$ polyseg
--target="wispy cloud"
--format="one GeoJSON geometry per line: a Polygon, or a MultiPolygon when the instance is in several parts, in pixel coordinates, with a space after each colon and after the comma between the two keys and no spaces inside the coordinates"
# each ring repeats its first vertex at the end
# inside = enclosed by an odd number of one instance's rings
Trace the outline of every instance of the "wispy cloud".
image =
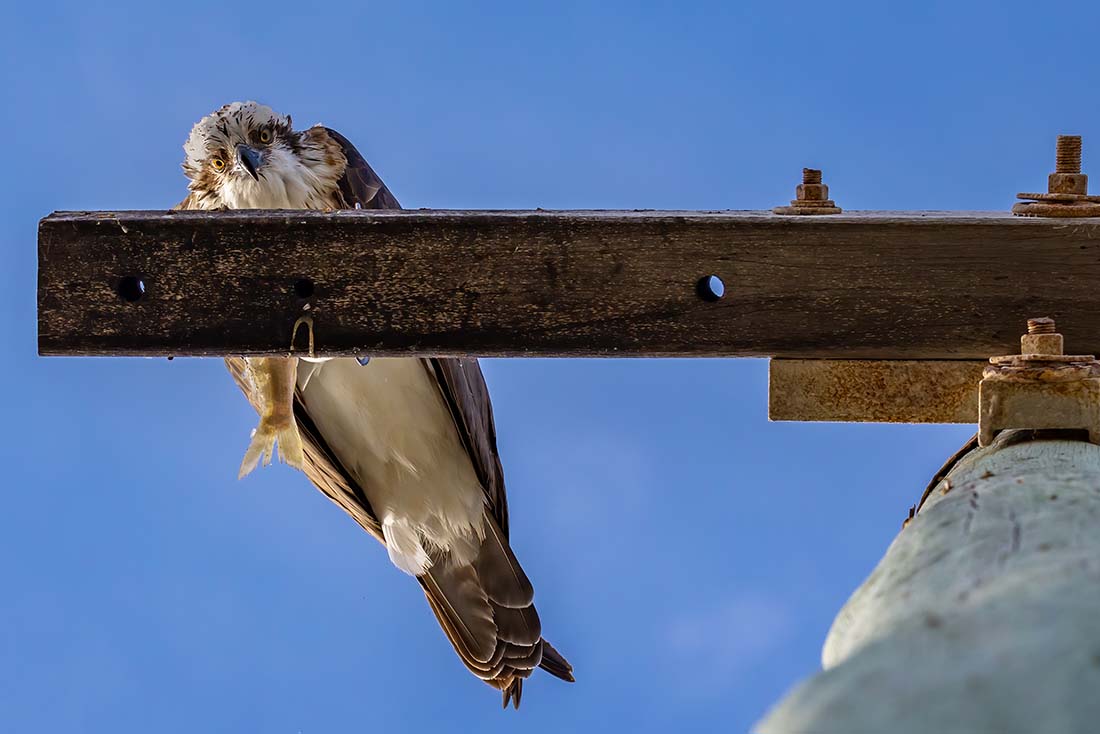
{"type": "Polygon", "coordinates": [[[666,640],[668,655],[682,665],[689,665],[699,674],[692,676],[694,686],[701,679],[711,678],[721,680],[750,669],[753,665],[779,649],[791,638],[794,627],[794,614],[790,607],[777,598],[761,592],[741,592],[706,608],[689,611],[674,619],[667,629],[666,640]]]}
{"type": "Polygon", "coordinates": [[[544,451],[530,459],[539,476],[552,478],[556,490],[545,494],[551,509],[573,524],[581,523],[601,526],[611,518],[622,520],[624,516],[643,511],[650,501],[654,470],[643,446],[608,431],[584,430],[567,435],[547,436],[544,440],[544,451]]]}

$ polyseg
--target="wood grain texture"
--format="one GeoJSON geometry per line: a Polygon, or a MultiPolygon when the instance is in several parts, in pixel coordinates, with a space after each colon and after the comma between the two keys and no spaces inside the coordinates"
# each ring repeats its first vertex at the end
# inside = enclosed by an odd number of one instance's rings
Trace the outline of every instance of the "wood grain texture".
{"type": "Polygon", "coordinates": [[[420,210],[397,212],[360,211],[102,212],[56,213],[41,221],[39,235],[39,349],[42,354],[97,355],[211,355],[277,353],[289,349],[292,325],[308,303],[315,320],[318,355],[631,356],[775,356],[801,358],[920,359],[978,359],[1016,351],[1026,318],[1053,315],[1073,352],[1100,352],[1100,219],[1071,220],[1022,219],[999,213],[859,212],[827,217],[785,217],[763,212],[473,212],[420,210]],[[725,297],[708,302],[696,292],[700,278],[713,274],[725,281],[725,297]],[[126,276],[141,278],[146,293],[133,304],[118,297],[118,284],[126,276]],[[298,297],[294,284],[305,277],[315,285],[310,298],[298,297]]]}
{"type": "Polygon", "coordinates": [[[1100,716],[1100,554],[1100,446],[1073,440],[1024,440],[1010,431],[1000,435],[991,447],[970,452],[939,483],[910,524],[897,536],[876,568],[839,613],[824,645],[823,671],[796,687],[753,729],[761,734],[824,732],[965,732],[977,734],[1096,731],[1100,716]]]}

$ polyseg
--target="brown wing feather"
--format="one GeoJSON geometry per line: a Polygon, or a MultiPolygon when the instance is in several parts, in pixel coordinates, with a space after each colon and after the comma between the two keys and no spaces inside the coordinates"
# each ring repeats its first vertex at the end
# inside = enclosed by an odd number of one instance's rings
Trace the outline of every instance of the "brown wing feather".
{"type": "Polygon", "coordinates": [[[490,397],[477,359],[432,358],[423,360],[439,386],[455,421],[461,438],[469,454],[486,495],[488,506],[504,536],[508,537],[508,512],[503,472],[497,448],[495,428],[490,397]]]}
{"type": "MultiPolygon", "coordinates": [[[[446,557],[437,558],[431,570],[419,579],[433,612],[461,660],[472,673],[503,692],[504,703],[518,707],[522,692],[522,681],[538,665],[564,680],[573,681],[571,666],[541,638],[541,625],[533,604],[533,588],[508,545],[508,515],[503,473],[496,445],[495,428],[487,386],[476,359],[426,359],[420,361],[436,381],[485,492],[488,512],[486,538],[473,565],[457,565],[446,557]]],[[[306,454],[304,470],[311,482],[380,542],[385,543],[378,520],[363,491],[327,445],[310,416],[298,392],[294,408],[306,454]]],[[[401,208],[395,197],[349,141],[334,130],[323,129],[341,147],[349,164],[338,184],[345,208],[390,209],[401,208]]],[[[257,409],[246,376],[243,358],[227,358],[226,363],[237,384],[257,409]]],[[[178,208],[187,208],[188,198],[178,208]]]]}
{"type": "Polygon", "coordinates": [[[348,208],[377,209],[401,209],[399,202],[354,146],[341,134],[329,128],[323,128],[327,134],[341,146],[347,160],[347,164],[344,176],[340,179],[339,187],[348,208]]]}

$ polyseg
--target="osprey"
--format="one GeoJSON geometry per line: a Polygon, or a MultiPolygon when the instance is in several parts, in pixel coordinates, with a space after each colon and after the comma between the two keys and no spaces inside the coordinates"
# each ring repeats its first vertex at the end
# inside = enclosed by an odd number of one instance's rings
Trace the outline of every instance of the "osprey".
{"type": "MultiPolygon", "coordinates": [[[[533,588],[509,546],[507,504],[491,405],[483,375],[476,359],[375,359],[364,365],[354,358],[301,361],[293,398],[293,412],[305,449],[304,471],[311,482],[387,548],[392,563],[418,580],[439,623],[464,664],[478,677],[503,692],[503,703],[519,707],[523,682],[537,666],[564,680],[573,682],[572,667],[542,636],[540,621],[533,604],[533,588]]],[[[298,132],[292,128],[291,119],[252,101],[228,104],[195,124],[183,148],[190,193],[176,209],[399,209],[400,204],[351,143],[339,133],[319,125],[298,132]]],[[[255,408],[260,399],[241,358],[228,358],[229,371],[255,408]]]]}

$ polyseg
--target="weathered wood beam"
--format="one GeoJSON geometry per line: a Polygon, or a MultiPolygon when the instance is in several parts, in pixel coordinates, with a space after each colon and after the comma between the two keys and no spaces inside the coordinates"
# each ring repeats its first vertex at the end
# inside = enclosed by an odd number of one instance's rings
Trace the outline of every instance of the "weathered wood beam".
{"type": "Polygon", "coordinates": [[[1100,352],[1100,219],[1021,219],[1002,213],[868,212],[819,217],[786,217],[760,212],[471,212],[422,210],[398,212],[233,211],[229,212],[62,212],[43,219],[39,234],[39,351],[46,355],[212,355],[287,351],[296,319],[308,310],[315,320],[317,354],[536,356],[762,356],[863,359],[979,359],[1016,350],[1021,325],[1029,316],[1055,316],[1068,341],[1084,352],[1100,352]],[[711,274],[725,282],[725,295],[715,299],[698,285],[711,274]]]}

